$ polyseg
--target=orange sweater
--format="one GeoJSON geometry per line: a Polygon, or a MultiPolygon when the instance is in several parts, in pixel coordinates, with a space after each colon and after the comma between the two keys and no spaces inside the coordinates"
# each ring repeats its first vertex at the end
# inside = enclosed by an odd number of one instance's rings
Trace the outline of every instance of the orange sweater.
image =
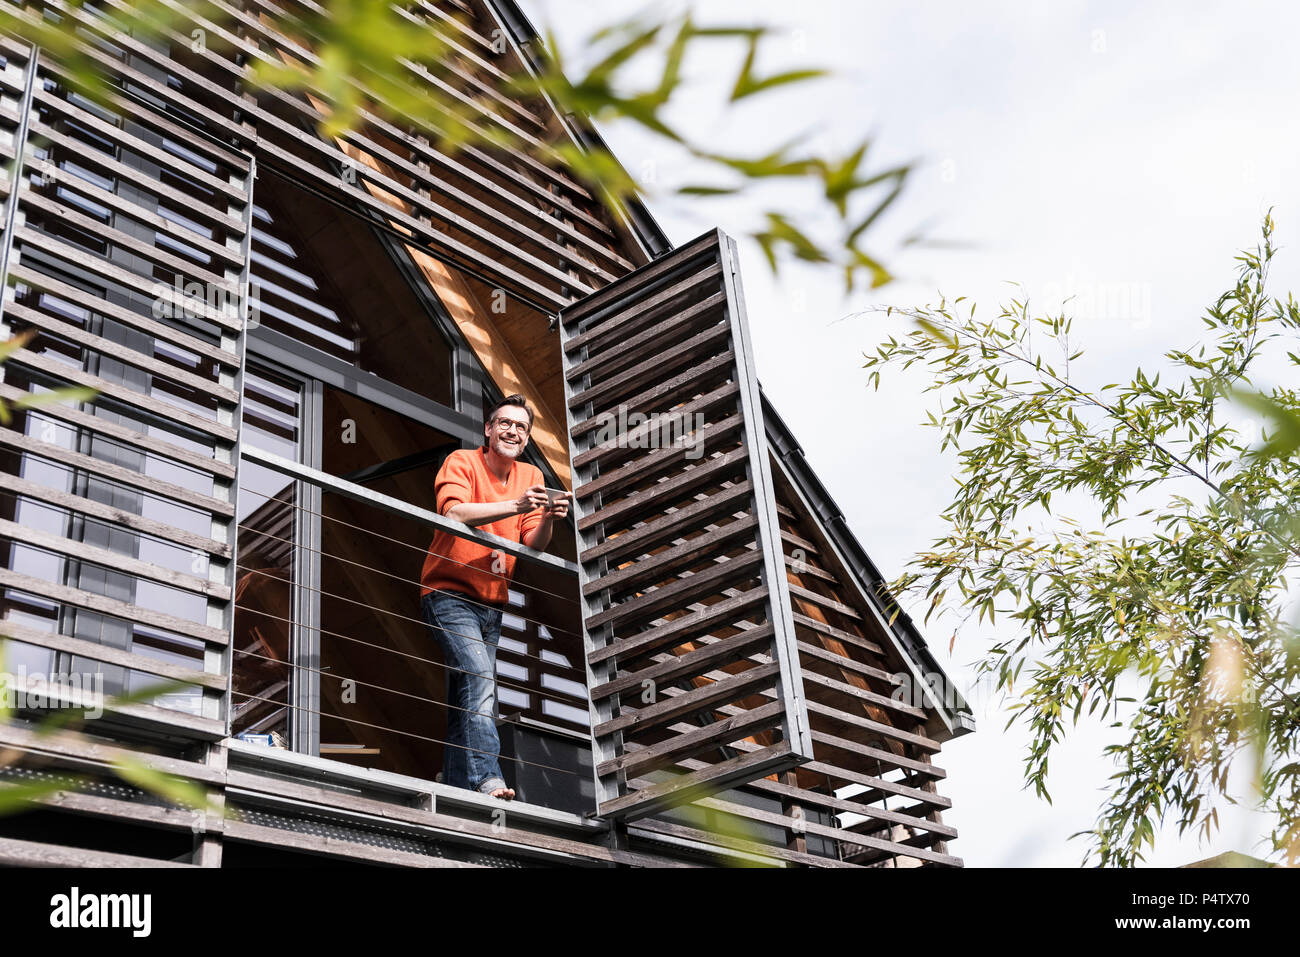
{"type": "MultiPolygon", "coordinates": [[[[421,573],[422,596],[433,589],[463,592],[480,601],[502,604],[508,601],[508,584],[516,560],[513,556],[439,530],[434,534],[421,573]]],[[[518,500],[531,485],[544,485],[543,475],[536,466],[515,461],[504,487],[488,468],[484,449],[452,451],[441,467],[435,480],[436,508],[444,516],[453,506],[463,503],[492,503],[518,500]]],[[[478,526],[481,530],[519,543],[542,522],[543,514],[541,508],[478,526]]]]}

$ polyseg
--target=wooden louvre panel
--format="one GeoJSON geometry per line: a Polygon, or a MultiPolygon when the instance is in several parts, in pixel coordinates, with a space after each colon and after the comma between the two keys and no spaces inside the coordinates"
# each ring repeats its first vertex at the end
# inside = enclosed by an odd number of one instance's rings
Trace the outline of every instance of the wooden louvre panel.
{"type": "Polygon", "coordinates": [[[121,710],[130,719],[184,738],[215,740],[225,736],[239,404],[253,160],[248,154],[114,94],[98,105],[68,89],[65,68],[43,57],[33,64],[20,43],[0,41],[11,69],[0,72],[0,92],[20,105],[18,139],[5,189],[2,317],[5,335],[29,332],[32,338],[9,356],[1,371],[0,397],[10,402],[52,389],[80,386],[94,391],[91,399],[40,405],[0,428],[0,583],[7,636],[51,656],[52,670],[103,674],[108,693],[134,692],[160,681],[180,682],[167,696],[121,710]]]}
{"type": "Polygon", "coordinates": [[[407,122],[391,94],[352,79],[350,89],[365,106],[356,128],[337,138],[315,132],[329,106],[310,90],[246,89],[247,73],[255,67],[310,69],[319,64],[320,24],[321,7],[310,0],[212,0],[196,7],[169,0],[163,6],[176,16],[151,43],[123,34],[103,17],[132,9],[129,0],[108,0],[92,6],[63,0],[39,0],[13,13],[22,20],[57,17],[78,32],[72,39],[76,52],[122,87],[144,93],[153,105],[220,136],[239,135],[262,168],[339,199],[400,236],[548,313],[616,278],[635,265],[621,253],[620,235],[598,197],[567,170],[553,144],[561,121],[543,101],[521,103],[504,91],[510,74],[523,68],[514,54],[487,36],[498,28],[489,4],[474,2],[449,12],[425,1],[393,7],[398,16],[451,43],[434,71],[408,61],[397,79],[403,96],[449,96],[470,108],[472,125],[483,134],[508,133],[515,145],[509,148],[439,146],[442,129],[407,122]],[[192,42],[196,29],[209,39],[204,45],[192,42]]]}
{"type": "Polygon", "coordinates": [[[642,818],[802,763],[812,754],[770,468],[733,241],[716,229],[565,309],[559,317],[573,470],[598,810],[603,817],[642,818]]]}
{"type": "MultiPolygon", "coordinates": [[[[532,356],[554,355],[549,320],[558,309],[625,274],[645,260],[623,217],[564,162],[558,148],[574,148],[580,133],[546,98],[518,93],[508,80],[531,67],[494,4],[483,0],[427,0],[390,7],[391,13],[443,43],[435,60],[401,63],[392,86],[352,78],[348,85],[361,107],[355,127],[334,137],[319,129],[329,107],[318,90],[264,88],[248,76],[256,68],[314,69],[331,30],[329,6],[306,0],[216,0],[197,5],[165,0],[160,9],[167,22],[150,38],[124,34],[110,18],[134,9],[130,0],[85,4],[64,0],[34,0],[10,11],[32,25],[50,19],[68,26],[69,52],[106,77],[118,91],[111,96],[124,109],[159,115],[252,154],[264,179],[259,191],[257,237],[275,231],[260,213],[271,213],[279,181],[347,209],[361,226],[402,244],[396,259],[409,260],[468,342],[463,361],[489,368],[505,393],[523,393],[539,414],[531,440],[563,483],[569,483],[559,372],[552,361],[532,362],[532,356]],[[511,144],[448,144],[437,115],[414,118],[403,104],[436,95],[468,107],[471,125],[488,136],[507,134],[511,144]]],[[[279,332],[287,323],[296,339],[308,334],[329,354],[362,361],[376,344],[375,334],[330,337],[328,321],[303,324],[301,311],[286,305],[284,283],[261,284],[263,333],[279,332]]],[[[264,264],[267,248],[261,243],[251,251],[255,264],[264,264]]],[[[20,46],[0,36],[0,57],[20,46]]],[[[0,131],[14,117],[0,107],[0,131]]]]}
{"type": "Polygon", "coordinates": [[[787,576],[790,586],[801,677],[813,740],[813,760],[776,778],[751,781],[736,790],[699,801],[698,806],[715,814],[713,825],[726,833],[765,835],[768,842],[786,846],[769,852],[787,861],[818,866],[962,866],[961,859],[949,853],[947,844],[958,832],[941,818],[952,802],[937,791],[947,774],[935,764],[942,745],[927,728],[928,713],[908,690],[908,666],[891,647],[885,611],[855,577],[826,528],[827,511],[802,492],[785,461],[774,455],[771,462],[787,576]]]}

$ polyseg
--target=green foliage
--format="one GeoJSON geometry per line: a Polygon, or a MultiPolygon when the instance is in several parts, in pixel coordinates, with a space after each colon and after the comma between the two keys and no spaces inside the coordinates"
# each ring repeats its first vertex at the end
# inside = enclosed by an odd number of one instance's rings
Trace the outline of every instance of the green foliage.
{"type": "Polygon", "coordinates": [[[929,598],[930,606],[1000,623],[997,640],[976,668],[1012,697],[1010,725],[1020,720],[1031,733],[1024,769],[1027,784],[1048,801],[1047,776],[1051,752],[1083,715],[1108,718],[1128,739],[1105,750],[1117,767],[1084,857],[1110,866],[1142,861],[1162,821],[1209,836],[1218,828],[1217,803],[1227,799],[1228,767],[1238,754],[1253,758],[1259,801],[1278,824],[1267,836],[1273,852],[1300,863],[1300,773],[1296,733],[1300,707],[1300,639],[1288,613],[1300,560],[1300,400],[1294,373],[1265,393],[1251,381],[1256,368],[1272,361],[1296,369],[1300,311],[1292,297],[1271,298],[1266,288],[1273,248],[1271,216],[1264,220],[1261,246],[1240,255],[1237,281],[1206,310],[1204,340],[1166,354],[1171,368],[1090,389],[1071,378],[1070,363],[1080,357],[1068,318],[1035,316],[1024,299],[1016,299],[987,321],[961,299],[921,309],[888,309],[915,322],[908,334],[887,340],[864,364],[877,387],[885,367],[925,366],[941,403],[928,422],[959,455],[958,489],[944,515],[947,531],[894,585],[895,593],[929,598]],[[1263,447],[1253,449],[1229,416],[1239,400],[1268,417],[1263,447]],[[1123,692],[1134,680],[1141,691],[1136,701],[1123,692]],[[1063,514],[1062,508],[1090,515],[1086,521],[1063,514]]]}
{"type": "MultiPolygon", "coordinates": [[[[723,812],[713,813],[705,806],[695,803],[688,803],[676,808],[674,813],[684,819],[688,825],[709,834],[713,841],[737,851],[764,854],[763,842],[755,827],[744,819],[723,812]]],[[[726,865],[738,868],[763,868],[772,866],[746,856],[738,856],[733,858],[724,858],[726,865]]]]}
{"type": "MultiPolygon", "coordinates": [[[[757,156],[733,155],[687,139],[664,118],[694,92],[684,78],[685,66],[692,58],[726,66],[728,53],[740,59],[728,103],[743,106],[773,90],[799,89],[827,75],[815,67],[765,74],[759,65],[774,33],[763,27],[696,24],[689,12],[681,16],[633,19],[595,32],[586,43],[595,65],[569,76],[553,38],[538,72],[510,68],[504,38],[494,38],[498,91],[534,102],[550,100],[562,115],[581,114],[600,122],[633,124],[667,147],[685,151],[715,183],[681,185],[672,192],[698,204],[773,181],[804,185],[824,202],[762,210],[750,235],[761,245],[774,271],[784,256],[837,266],[849,291],[862,279],[875,288],[891,280],[890,272],[860,246],[866,229],[894,202],[912,168],[910,164],[868,174],[861,169],[869,144],[864,142],[843,156],[821,156],[796,144],[779,145],[757,156]],[[628,77],[646,57],[661,65],[652,84],[640,87],[628,77]],[[834,225],[813,230],[823,218],[834,225]]],[[[328,138],[345,138],[377,117],[423,133],[444,150],[511,148],[550,165],[566,165],[617,209],[650,191],[605,150],[544,143],[515,125],[498,96],[469,86],[450,64],[468,59],[454,24],[380,0],[333,0],[328,4],[283,8],[268,28],[289,45],[288,55],[240,44],[248,59],[241,82],[251,91],[288,91],[307,96],[320,112],[319,133],[328,138]]],[[[113,60],[76,33],[79,21],[99,20],[110,32],[181,51],[231,53],[241,29],[236,12],[207,0],[43,0],[47,12],[0,3],[0,30],[39,46],[65,69],[72,86],[100,101],[112,91],[99,65],[113,60]]]]}
{"type": "MultiPolygon", "coordinates": [[[[683,64],[692,53],[718,61],[717,44],[741,42],[746,50],[729,99],[734,103],[779,87],[795,86],[826,77],[825,70],[801,69],[759,77],[755,66],[764,43],[774,34],[764,27],[698,26],[689,13],[668,22],[635,20],[596,32],[587,43],[604,54],[585,74],[570,80],[554,37],[549,38],[546,68],[539,76],[515,75],[510,87],[521,94],[547,96],[565,112],[577,112],[603,122],[630,121],[685,152],[722,180],[718,183],[682,185],[675,193],[700,199],[731,195],[770,181],[811,184],[824,201],[839,230],[837,238],[827,240],[814,235],[808,210],[763,209],[762,223],[749,234],[759,244],[774,272],[784,253],[804,261],[840,265],[848,291],[865,275],[873,289],[893,279],[888,271],[858,246],[865,231],[894,202],[913,167],[909,164],[866,175],[860,170],[870,142],[864,142],[844,156],[821,156],[808,151],[799,141],[778,145],[757,156],[733,155],[690,141],[662,118],[674,103],[690,95],[683,77],[683,64]],[[657,55],[663,60],[662,73],[653,86],[640,90],[625,77],[637,57],[657,55]],[[874,196],[865,214],[857,208],[874,196]]],[[[645,193],[642,187],[629,180],[598,183],[616,204],[645,193]]]]}
{"type": "MultiPolygon", "coordinates": [[[[141,758],[124,753],[114,757],[104,770],[128,783],[157,795],[176,805],[224,817],[224,807],[212,798],[199,783],[153,769],[141,758]]],[[[30,809],[32,804],[61,791],[78,791],[92,780],[84,774],[61,774],[48,779],[0,785],[0,817],[30,809]]],[[[60,735],[78,738],[87,717],[80,708],[66,707],[52,711],[37,724],[34,730],[39,738],[52,738],[60,735]]],[[[118,711],[134,703],[150,702],[162,695],[187,687],[182,681],[159,681],[122,695],[110,696],[101,704],[104,712],[118,711]]],[[[20,758],[20,751],[0,751],[0,769],[20,758]]],[[[0,695],[0,725],[11,720],[7,699],[0,695]]],[[[6,636],[0,634],[0,676],[8,675],[4,663],[6,636]]]]}
{"type": "MultiPolygon", "coordinates": [[[[87,401],[97,394],[95,390],[84,387],[66,387],[39,393],[35,393],[10,400],[0,398],[0,426],[8,427],[12,423],[14,410],[36,408],[53,403],[83,401],[87,401]]],[[[0,343],[0,364],[7,360],[13,353],[25,347],[35,335],[37,330],[29,329],[5,341],[0,343]]]]}

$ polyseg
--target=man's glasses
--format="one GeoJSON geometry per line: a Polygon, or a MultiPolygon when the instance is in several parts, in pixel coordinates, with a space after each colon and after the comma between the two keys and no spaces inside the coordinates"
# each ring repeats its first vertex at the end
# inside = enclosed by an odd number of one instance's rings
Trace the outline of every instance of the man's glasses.
{"type": "Polygon", "coordinates": [[[498,431],[505,432],[513,431],[517,430],[520,434],[527,435],[530,428],[527,423],[513,421],[501,418],[497,418],[494,423],[498,431]]]}

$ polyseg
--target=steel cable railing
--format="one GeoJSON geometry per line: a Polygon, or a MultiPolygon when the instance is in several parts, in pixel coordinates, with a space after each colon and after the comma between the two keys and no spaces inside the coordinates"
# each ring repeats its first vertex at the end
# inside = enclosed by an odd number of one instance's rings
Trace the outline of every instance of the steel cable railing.
{"type": "MultiPolygon", "coordinates": [[[[423,554],[427,553],[428,547],[424,545],[416,545],[355,524],[340,518],[316,511],[296,502],[285,500],[276,500],[278,503],[302,512],[375,537],[410,550],[423,554]]],[[[540,594],[576,604],[580,602],[576,595],[566,595],[545,589],[531,583],[515,582],[498,573],[489,573],[517,586],[528,588],[540,594]]],[[[464,567],[474,568],[478,571],[484,570],[446,556],[438,556],[445,561],[464,567]]],[[[260,495],[264,494],[241,485],[240,490],[260,495]]]]}
{"type": "MultiPolygon", "coordinates": [[[[272,539],[295,548],[313,552],[332,560],[343,562],[371,572],[377,573],[400,582],[421,588],[422,583],[418,580],[410,579],[392,572],[338,555],[270,533],[241,522],[239,527],[253,534],[272,539]]],[[[513,610],[509,612],[531,624],[544,626],[550,631],[578,638],[582,637],[580,632],[544,622],[531,618],[519,611],[513,610]]],[[[495,608],[466,594],[462,597],[467,603],[480,608],[495,608]]],[[[509,583],[523,589],[530,589],[549,595],[554,593],[539,589],[529,583],[510,581],[509,583]]],[[[450,563],[472,568],[478,568],[439,554],[438,557],[450,563]]],[[[350,526],[361,531],[367,531],[356,526],[350,526]]],[[[428,554],[427,548],[421,551],[428,554]]]]}
{"type": "MultiPolygon", "coordinates": [[[[353,681],[357,684],[410,702],[473,714],[481,714],[450,703],[355,676],[348,678],[323,668],[310,667],[300,663],[280,660],[247,648],[231,648],[236,660],[254,660],[267,664],[278,664],[301,673],[353,681]]],[[[361,600],[304,582],[296,583],[272,569],[251,568],[239,561],[235,568],[236,582],[249,574],[290,587],[301,588],[327,599],[345,602],[405,627],[407,622],[425,632],[429,627],[426,621],[378,604],[361,600]]],[[[327,558],[415,588],[421,583],[411,578],[331,552],[326,548],[316,548],[246,523],[237,523],[238,539],[251,535],[287,548],[308,550],[318,555],[320,562],[327,558]]],[[[255,692],[231,689],[232,700],[264,702],[279,708],[287,708],[360,727],[372,728],[441,745],[448,745],[447,741],[428,735],[357,718],[335,715],[255,692]]],[[[462,538],[477,540],[486,546],[512,552],[521,560],[538,562],[554,570],[575,571],[576,567],[560,559],[527,549],[436,516],[437,520],[424,523],[443,527],[462,538]]],[[[359,533],[364,533],[388,544],[423,553],[427,550],[389,535],[314,510],[304,505],[270,496],[241,485],[239,490],[300,511],[359,533]]],[[[504,676],[496,681],[499,687],[585,711],[585,694],[552,686],[542,687],[541,680],[528,685],[504,676]]],[[[570,656],[545,658],[533,652],[502,648],[503,654],[541,666],[559,681],[569,681],[580,687],[584,685],[581,666],[572,664],[570,656]],[[578,680],[574,682],[561,676],[575,673],[578,680]]],[[[309,626],[320,635],[400,656],[404,660],[426,667],[440,668],[444,672],[473,673],[436,660],[407,652],[401,649],[323,628],[309,626]]],[[[372,493],[360,486],[351,489],[348,483],[330,477],[330,481],[318,483],[325,491],[346,493],[368,505],[382,507],[391,503],[383,496],[372,493]]],[[[507,606],[503,610],[536,629],[545,628],[556,635],[574,639],[580,637],[580,632],[557,623],[548,622],[527,613],[526,609],[507,606]]],[[[575,606],[575,614],[580,602],[576,595],[568,595],[528,582],[510,582],[530,597],[542,596],[562,600],[575,606]]],[[[232,608],[240,614],[252,614],[291,627],[303,625],[291,618],[236,600],[232,608]]],[[[123,529],[137,538],[170,546],[180,555],[182,547],[143,530],[123,529]]],[[[503,755],[502,759],[572,775],[577,772],[503,755]]],[[[408,518],[427,519],[427,515],[414,508],[399,508],[399,512],[408,518]]],[[[291,471],[289,477],[311,483],[316,475],[293,475],[291,471]]],[[[74,471],[55,463],[49,463],[61,472],[70,473],[74,471]]],[[[248,554],[245,547],[238,550],[237,561],[248,554]]],[[[466,595],[466,600],[481,607],[485,604],[466,595]]],[[[21,500],[22,496],[9,491],[13,499],[21,500]]],[[[474,636],[462,635],[466,639],[475,640],[474,636]]]]}
{"type": "MultiPolygon", "coordinates": [[[[391,726],[406,706],[414,717],[427,707],[493,719],[497,718],[438,699],[437,685],[407,686],[384,676],[397,674],[381,664],[376,674],[360,659],[343,674],[327,665],[344,661],[329,649],[345,645],[385,653],[418,669],[439,669],[442,675],[475,673],[423,654],[409,642],[412,632],[429,633],[429,622],[389,603],[381,590],[421,592],[419,579],[391,570],[383,551],[428,555],[429,546],[414,545],[405,530],[392,534],[329,514],[315,502],[294,501],[289,482],[297,481],[335,497],[340,496],[432,530],[442,530],[547,569],[574,575],[573,596],[526,581],[511,581],[511,604],[490,605],[471,595],[463,596],[469,604],[508,613],[527,634],[522,640],[503,636],[497,647],[501,666],[519,664],[523,678],[503,672],[494,682],[503,695],[524,696],[524,711],[541,710],[567,723],[586,724],[585,671],[568,650],[542,656],[533,642],[552,634],[566,643],[579,640],[576,565],[449,520],[438,514],[260,450],[246,446],[244,459],[285,476],[286,484],[277,494],[239,484],[240,495],[257,495],[257,510],[238,523],[237,586],[234,607],[242,622],[232,652],[236,664],[232,703],[254,704],[247,717],[260,724],[266,721],[261,704],[322,721],[336,720],[359,729],[369,728],[443,745],[448,742],[422,732],[391,726]],[[240,672],[252,677],[278,664],[286,678],[297,677],[318,688],[325,676],[363,687],[396,704],[391,717],[344,717],[292,693],[268,697],[262,687],[239,687],[240,672]],[[560,599],[573,608],[573,622],[548,621],[524,603],[548,599],[560,599]],[[296,628],[315,636],[318,649],[307,661],[291,650],[296,628]],[[368,633],[362,636],[355,627],[326,628],[322,616],[340,614],[368,633]],[[303,553],[315,568],[303,581],[297,571],[303,553]],[[245,614],[273,624],[272,629],[248,627],[245,614]],[[316,525],[303,541],[297,540],[304,521],[316,525]],[[256,594],[276,594],[275,604],[267,605],[256,594]],[[334,564],[340,575],[320,576],[334,564]],[[259,640],[243,642],[245,631],[259,640]],[[265,502],[275,511],[265,514],[265,502]]],[[[469,641],[484,642],[480,635],[447,632],[469,641]]],[[[546,766],[503,755],[502,760],[546,766]]],[[[449,558],[456,565],[483,569],[449,558]]]]}
{"type": "MultiPolygon", "coordinates": [[[[341,675],[329,669],[322,669],[299,665],[297,670],[334,678],[342,682],[351,682],[360,687],[366,687],[412,699],[423,703],[441,706],[474,715],[495,719],[496,715],[465,708],[443,701],[362,680],[354,676],[341,675]]],[[[291,667],[288,663],[249,651],[239,651],[237,654],[259,658],[286,667],[291,667]]],[[[454,671],[468,675],[477,675],[477,672],[446,666],[446,670],[454,671]]],[[[384,730],[395,730],[388,728],[384,730]]],[[[325,716],[336,717],[332,715],[325,716]]]]}
{"type": "MultiPolygon", "coordinates": [[[[376,613],[385,615],[405,621],[414,622],[427,627],[427,623],[420,619],[320,588],[303,584],[296,586],[307,591],[314,592],[322,597],[346,602],[376,613]]],[[[244,568],[242,574],[254,574],[280,582],[293,588],[294,582],[290,579],[279,576],[266,569],[244,568]]],[[[455,636],[480,643],[486,643],[484,639],[461,633],[440,626],[440,630],[455,636]]],[[[521,615],[517,615],[521,620],[551,629],[550,625],[521,615]]],[[[545,661],[540,656],[527,654],[522,652],[513,652],[521,657],[540,662],[545,661]]],[[[567,665],[566,670],[578,671],[577,666],[567,665]]],[[[250,607],[236,603],[236,607],[242,609],[250,607]]],[[[467,598],[468,603],[483,606],[467,598]]],[[[326,557],[336,557],[323,552],[326,557]]]]}
{"type": "MultiPolygon", "coordinates": [[[[446,746],[452,746],[482,754],[488,754],[488,752],[462,744],[451,745],[448,741],[430,736],[402,730],[389,728],[359,719],[342,717],[307,708],[296,707],[296,710],[326,718],[345,722],[446,746]]],[[[496,756],[500,760],[511,761],[517,764],[535,767],[576,777],[586,777],[584,773],[572,770],[539,763],[509,755],[501,754],[496,756]]],[[[242,697],[265,701],[284,707],[289,706],[277,699],[266,698],[246,692],[234,692],[242,697]]]]}
{"type": "MultiPolygon", "coordinates": [[[[354,643],[407,658],[419,663],[465,674],[477,674],[431,659],[418,656],[398,649],[320,628],[311,629],[322,635],[354,643]]],[[[263,616],[292,626],[296,623],[291,619],[276,615],[261,609],[237,605],[240,611],[263,616]]],[[[498,685],[528,693],[538,693],[535,687],[515,684],[507,680],[498,678],[498,685]]],[[[528,656],[521,652],[510,653],[546,664],[553,664],[540,658],[528,656]]],[[[256,654],[251,652],[235,649],[236,654],[256,654]]],[[[289,662],[277,661],[286,667],[293,667],[289,662]]],[[[312,671],[305,666],[300,666],[302,670],[312,671]]],[[[578,695],[566,695],[571,698],[578,698],[578,695]]],[[[457,637],[470,637],[463,634],[457,637]]],[[[268,657],[266,660],[276,661],[268,657]]],[[[574,670],[571,665],[568,670],[574,670]]]]}

